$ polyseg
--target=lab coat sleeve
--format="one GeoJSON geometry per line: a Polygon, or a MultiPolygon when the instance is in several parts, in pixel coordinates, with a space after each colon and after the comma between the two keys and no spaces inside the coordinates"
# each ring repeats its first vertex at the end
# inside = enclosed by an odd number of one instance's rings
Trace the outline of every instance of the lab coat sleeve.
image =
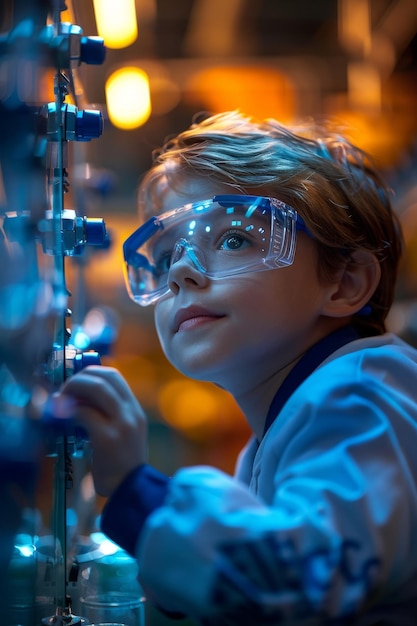
{"type": "Polygon", "coordinates": [[[144,464],[132,471],[125,479],[105,505],[101,517],[101,528],[105,534],[134,557],[136,544],[144,523],[151,512],[162,504],[166,496],[169,478],[149,465],[144,464]]]}
{"type": "MultiPolygon", "coordinates": [[[[171,479],[163,505],[149,515],[139,538],[137,552],[141,582],[149,599],[168,611],[185,613],[205,625],[306,624],[312,615],[324,622],[354,614],[399,586],[415,572],[416,542],[411,540],[411,520],[416,517],[414,468],[410,468],[406,448],[412,449],[407,440],[416,442],[416,425],[400,406],[384,381],[376,381],[363,373],[345,387],[332,388],[325,377],[312,377],[311,386],[304,389],[304,404],[294,395],[284,413],[277,438],[264,461],[258,480],[266,470],[274,492],[267,503],[257,492],[256,484],[249,486],[213,468],[197,467],[179,470],[171,479]]],[[[271,447],[271,432],[261,445],[271,447]]],[[[337,368],[332,369],[333,376],[338,376],[337,368]]],[[[416,411],[410,404],[410,414],[416,411]]]]}

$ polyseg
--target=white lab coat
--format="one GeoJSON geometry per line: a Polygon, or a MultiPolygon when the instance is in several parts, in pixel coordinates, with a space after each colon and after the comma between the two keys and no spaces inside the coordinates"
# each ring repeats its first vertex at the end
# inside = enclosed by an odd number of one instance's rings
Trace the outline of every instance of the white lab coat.
{"type": "Polygon", "coordinates": [[[383,617],[394,626],[417,624],[417,351],[392,334],[356,340],[335,351],[306,378],[287,401],[259,445],[253,438],[241,453],[234,478],[208,466],[181,469],[172,477],[164,504],[149,515],[137,545],[140,578],[151,599],[166,610],[184,612],[203,624],[253,626],[284,624],[374,624],[383,617]]]}

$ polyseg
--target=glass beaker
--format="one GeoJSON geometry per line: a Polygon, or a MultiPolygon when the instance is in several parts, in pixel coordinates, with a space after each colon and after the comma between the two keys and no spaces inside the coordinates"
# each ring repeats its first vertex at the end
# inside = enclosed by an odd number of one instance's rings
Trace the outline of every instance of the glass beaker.
{"type": "Polygon", "coordinates": [[[145,607],[144,598],[131,593],[119,592],[108,592],[90,596],[81,599],[82,611],[83,615],[94,624],[112,623],[123,624],[126,626],[145,626],[145,607]]]}
{"type": "Polygon", "coordinates": [[[99,548],[94,554],[95,558],[81,564],[80,581],[80,614],[94,623],[106,622],[122,623],[128,626],[145,626],[145,600],[143,591],[138,581],[138,566],[136,560],[103,535],[99,548]]]}

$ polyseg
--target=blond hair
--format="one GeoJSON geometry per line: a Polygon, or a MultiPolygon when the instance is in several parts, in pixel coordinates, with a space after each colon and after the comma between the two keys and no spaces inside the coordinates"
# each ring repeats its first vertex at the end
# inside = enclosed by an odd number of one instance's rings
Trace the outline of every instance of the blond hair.
{"type": "Polygon", "coordinates": [[[304,220],[319,249],[319,276],[324,280],[330,279],[339,268],[343,267],[349,254],[358,249],[367,249],[375,255],[381,266],[381,280],[370,301],[368,315],[355,315],[355,322],[363,335],[378,334],[385,331],[385,320],[393,301],[399,261],[403,246],[400,226],[391,204],[389,191],[368,155],[343,136],[324,127],[311,124],[298,128],[288,128],[271,119],[259,122],[234,111],[195,120],[187,130],[166,141],[162,147],[153,153],[154,164],[142,181],[139,192],[139,207],[143,218],[149,211],[149,204],[154,204],[160,190],[162,179],[168,187],[174,188],[184,175],[208,177],[211,184],[230,185],[231,189],[243,193],[257,193],[282,200],[297,210],[304,220]]]}

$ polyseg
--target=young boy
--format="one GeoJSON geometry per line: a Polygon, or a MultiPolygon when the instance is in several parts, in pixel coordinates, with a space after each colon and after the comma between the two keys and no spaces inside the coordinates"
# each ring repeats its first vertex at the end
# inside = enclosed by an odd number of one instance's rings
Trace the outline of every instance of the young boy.
{"type": "Polygon", "coordinates": [[[345,139],[310,127],[296,133],[271,120],[259,123],[234,111],[201,120],[163,146],[140,187],[139,201],[142,226],[124,244],[129,295],[140,304],[155,304],[156,327],[165,355],[183,374],[220,385],[235,397],[254,433],[240,456],[234,478],[208,466],[182,469],[169,479],[147,464],[146,417],[123,377],[111,367],[89,367],[66,382],[62,394],[73,401],[76,418],[88,429],[94,451],[93,470],[97,492],[110,497],[102,516],[102,530],[138,559],[141,582],[148,598],[168,614],[187,615],[203,625],[348,624],[414,624],[417,607],[417,467],[417,352],[385,329],[385,320],[392,303],[403,239],[385,187],[368,158],[345,139]]]}

